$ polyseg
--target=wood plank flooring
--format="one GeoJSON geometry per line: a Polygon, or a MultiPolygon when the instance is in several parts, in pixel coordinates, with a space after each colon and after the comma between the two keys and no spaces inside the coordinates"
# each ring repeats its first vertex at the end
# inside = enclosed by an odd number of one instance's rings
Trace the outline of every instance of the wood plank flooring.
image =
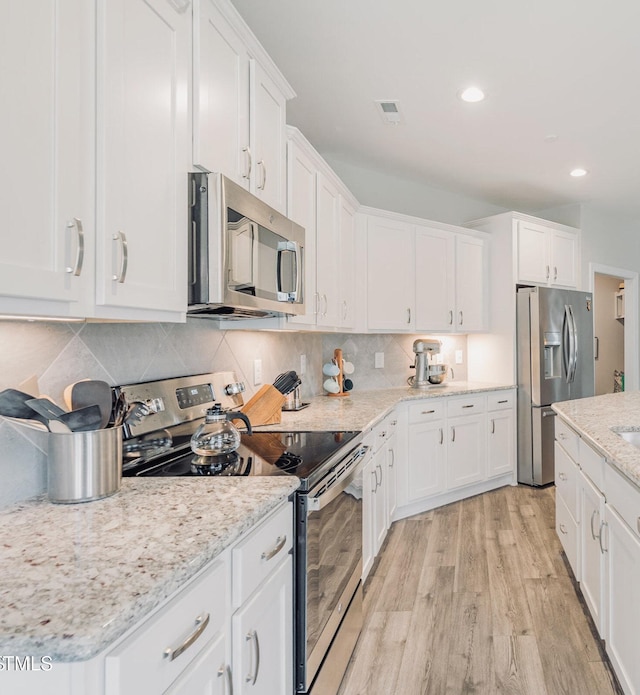
{"type": "Polygon", "coordinates": [[[365,587],[365,625],[338,695],[621,695],[584,606],[577,595],[555,531],[554,488],[539,489],[510,486],[394,523],[365,587]]]}

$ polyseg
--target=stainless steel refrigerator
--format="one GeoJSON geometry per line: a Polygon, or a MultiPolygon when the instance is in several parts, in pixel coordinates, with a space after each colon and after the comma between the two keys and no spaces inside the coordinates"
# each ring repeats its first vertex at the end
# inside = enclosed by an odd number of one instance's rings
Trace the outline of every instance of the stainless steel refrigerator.
{"type": "Polygon", "coordinates": [[[538,486],[554,482],[554,412],[550,407],[552,403],[594,395],[594,353],[592,295],[584,292],[540,287],[520,287],[517,292],[517,358],[518,380],[518,482],[538,486]]]}

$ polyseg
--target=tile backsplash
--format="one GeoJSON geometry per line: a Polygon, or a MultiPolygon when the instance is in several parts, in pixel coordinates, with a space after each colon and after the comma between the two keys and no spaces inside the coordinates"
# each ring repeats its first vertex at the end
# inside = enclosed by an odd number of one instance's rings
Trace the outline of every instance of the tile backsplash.
{"type": "MultiPolygon", "coordinates": [[[[408,366],[413,363],[412,343],[416,335],[367,335],[334,333],[222,330],[214,323],[201,319],[189,319],[186,324],[87,323],[0,321],[0,353],[3,359],[0,374],[0,390],[11,387],[19,388],[21,383],[33,376],[37,377],[40,392],[60,402],[66,385],[85,378],[104,380],[113,385],[207,372],[233,370],[247,386],[246,399],[259,387],[253,385],[254,359],[262,360],[263,383],[271,383],[280,372],[292,369],[300,372],[300,355],[306,355],[307,369],[302,378],[302,398],[323,394],[322,364],[332,358],[334,348],[342,348],[345,359],[354,363],[354,391],[404,386],[412,371],[408,366]],[[374,368],[374,357],[377,352],[384,352],[384,368],[374,368]]],[[[46,434],[0,418],[0,507],[43,492],[46,485],[46,434]]],[[[443,361],[454,368],[456,380],[466,380],[466,336],[443,338],[443,361]],[[454,365],[454,350],[463,350],[464,364],[454,365]]]]}

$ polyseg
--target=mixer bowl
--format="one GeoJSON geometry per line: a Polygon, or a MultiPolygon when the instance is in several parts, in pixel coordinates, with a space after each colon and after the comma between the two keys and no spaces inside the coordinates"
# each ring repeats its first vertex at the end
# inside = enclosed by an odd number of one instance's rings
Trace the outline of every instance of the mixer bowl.
{"type": "Polygon", "coordinates": [[[440,384],[445,380],[446,376],[447,369],[447,365],[441,364],[435,365],[430,365],[428,369],[428,379],[431,384],[440,384]]]}

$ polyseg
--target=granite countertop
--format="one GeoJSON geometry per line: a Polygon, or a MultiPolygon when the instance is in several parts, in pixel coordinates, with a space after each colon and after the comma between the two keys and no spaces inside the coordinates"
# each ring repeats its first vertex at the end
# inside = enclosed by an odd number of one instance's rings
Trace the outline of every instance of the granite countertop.
{"type": "Polygon", "coordinates": [[[4,529],[0,550],[0,654],[51,656],[54,661],[81,661],[95,656],[179,588],[199,570],[289,496],[300,484],[296,477],[175,478],[123,479],[121,491],[107,499],[74,505],[55,505],[40,497],[0,511],[0,527],[4,529]]]}
{"type": "Polygon", "coordinates": [[[260,430],[274,431],[288,429],[293,431],[350,430],[367,431],[381,421],[391,409],[399,403],[405,401],[453,396],[516,388],[512,385],[459,381],[461,382],[446,382],[441,386],[436,386],[424,389],[417,389],[406,387],[365,391],[351,391],[347,397],[316,396],[310,402],[310,407],[297,411],[283,411],[281,423],[260,427],[260,430]]]}
{"type": "Polygon", "coordinates": [[[640,488],[640,450],[614,432],[622,430],[640,431],[640,390],[599,396],[556,403],[552,405],[553,409],[594,448],[634,484],[640,488]]]}

